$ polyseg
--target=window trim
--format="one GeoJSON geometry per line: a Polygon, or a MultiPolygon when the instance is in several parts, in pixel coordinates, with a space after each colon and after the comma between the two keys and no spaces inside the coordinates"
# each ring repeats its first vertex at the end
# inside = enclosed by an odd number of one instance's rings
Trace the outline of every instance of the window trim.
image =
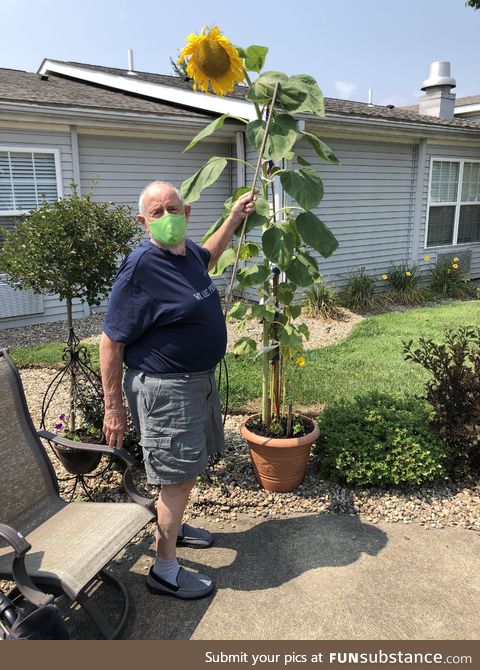
{"type": "MultiPolygon", "coordinates": [[[[60,150],[58,148],[33,146],[29,147],[21,146],[12,146],[0,145],[0,152],[14,152],[32,154],[39,153],[50,154],[54,155],[57,192],[58,200],[63,199],[63,188],[60,150]]],[[[20,210],[0,210],[0,216],[21,216],[27,214],[31,210],[20,210]]]]}
{"type": "Polygon", "coordinates": [[[472,204],[480,207],[480,201],[474,202],[465,202],[461,200],[463,182],[464,166],[465,163],[480,163],[480,159],[459,158],[432,156],[430,159],[430,167],[428,185],[426,222],[425,229],[424,246],[424,250],[441,249],[456,247],[462,247],[480,244],[480,242],[467,242],[457,243],[461,205],[465,205],[472,204]],[[431,189],[433,170],[433,161],[442,162],[454,162],[459,163],[459,170],[457,194],[457,200],[452,202],[432,203],[431,198],[431,189]],[[455,207],[455,211],[453,233],[453,239],[451,243],[443,245],[427,245],[428,239],[430,212],[431,206],[451,206],[455,207]]]}

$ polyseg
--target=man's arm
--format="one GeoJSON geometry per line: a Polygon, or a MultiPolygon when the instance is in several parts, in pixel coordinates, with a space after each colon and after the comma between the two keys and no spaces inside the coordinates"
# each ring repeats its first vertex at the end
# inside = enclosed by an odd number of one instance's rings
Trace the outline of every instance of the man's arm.
{"type": "Polygon", "coordinates": [[[227,219],[222,225],[204,244],[204,248],[208,249],[211,255],[208,270],[214,267],[223,252],[230,242],[236,229],[241,225],[246,217],[255,211],[255,206],[254,197],[251,192],[240,197],[235,203],[227,219]]]}
{"type": "Polygon", "coordinates": [[[106,334],[102,332],[100,343],[100,368],[104,393],[105,409],[103,431],[109,446],[121,448],[123,443],[123,435],[126,429],[126,412],[123,404],[122,385],[122,378],[124,351],[124,344],[110,339],[106,334]]]}

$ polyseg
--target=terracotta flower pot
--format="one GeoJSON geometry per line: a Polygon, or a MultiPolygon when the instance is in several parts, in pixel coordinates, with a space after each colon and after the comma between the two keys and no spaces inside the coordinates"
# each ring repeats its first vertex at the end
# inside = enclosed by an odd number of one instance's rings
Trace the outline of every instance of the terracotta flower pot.
{"type": "Polygon", "coordinates": [[[255,415],[246,419],[240,426],[240,433],[248,441],[249,453],[257,480],[262,487],[268,490],[278,492],[286,492],[294,490],[304,479],[307,464],[309,459],[311,446],[320,435],[320,431],[317,423],[306,416],[301,417],[312,425],[312,431],[303,437],[281,438],[272,438],[259,435],[249,430],[246,426],[247,422],[259,415],[255,415]]]}

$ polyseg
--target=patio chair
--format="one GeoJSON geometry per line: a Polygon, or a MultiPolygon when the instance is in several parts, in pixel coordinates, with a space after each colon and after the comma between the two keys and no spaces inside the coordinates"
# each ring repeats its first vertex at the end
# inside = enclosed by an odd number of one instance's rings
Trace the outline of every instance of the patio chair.
{"type": "Polygon", "coordinates": [[[128,609],[128,595],[124,585],[103,568],[154,516],[154,501],[140,495],[133,483],[132,473],[137,461],[125,450],[74,442],[45,431],[36,431],[29,413],[20,376],[5,348],[0,353],[0,579],[15,580],[18,591],[25,599],[38,607],[53,602],[58,603],[67,598],[80,604],[97,626],[105,639],[118,638],[126,621],[128,609]],[[68,503],[61,498],[55,473],[39,436],[61,445],[77,449],[96,451],[118,457],[126,466],[123,478],[124,486],[132,502],[119,503],[81,502],[68,503]],[[123,606],[119,622],[114,628],[87,594],[98,580],[112,584],[123,596],[123,606]]]}

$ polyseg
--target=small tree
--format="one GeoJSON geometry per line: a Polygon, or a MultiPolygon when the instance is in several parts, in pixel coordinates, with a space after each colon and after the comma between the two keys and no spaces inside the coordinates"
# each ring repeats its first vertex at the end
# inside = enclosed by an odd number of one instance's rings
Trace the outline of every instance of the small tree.
{"type": "Polygon", "coordinates": [[[77,193],[76,185],[72,182],[70,196],[53,203],[44,202],[42,206],[31,211],[24,220],[17,224],[16,229],[7,233],[0,255],[0,270],[6,274],[6,281],[15,288],[29,290],[36,294],[58,294],[61,300],[66,300],[68,327],[72,328],[72,302],[75,297],[97,306],[110,288],[116,273],[118,256],[129,252],[132,244],[139,236],[139,229],[132,216],[130,208],[122,205],[114,207],[107,203],[93,202],[91,192],[81,198],[77,193]]]}
{"type": "MultiPolygon", "coordinates": [[[[6,234],[3,248],[0,252],[0,270],[6,274],[6,281],[15,288],[27,290],[46,295],[57,294],[67,304],[67,319],[69,331],[68,347],[76,348],[73,330],[72,305],[74,298],[97,306],[109,290],[116,274],[118,257],[129,252],[132,245],[140,236],[140,230],[127,206],[112,207],[109,203],[100,203],[93,201],[91,192],[81,198],[77,193],[76,185],[72,182],[70,196],[53,203],[44,202],[42,206],[32,211],[11,231],[6,234]]],[[[88,368],[88,360],[80,362],[79,356],[72,351],[66,366],[69,372],[70,384],[70,409],[69,424],[72,431],[76,429],[76,411],[81,405],[81,394],[77,380],[77,370],[88,368]]],[[[43,422],[52,396],[58,387],[59,381],[51,392],[48,386],[44,399],[43,422]]],[[[64,374],[59,373],[60,381],[64,374]]]]}

